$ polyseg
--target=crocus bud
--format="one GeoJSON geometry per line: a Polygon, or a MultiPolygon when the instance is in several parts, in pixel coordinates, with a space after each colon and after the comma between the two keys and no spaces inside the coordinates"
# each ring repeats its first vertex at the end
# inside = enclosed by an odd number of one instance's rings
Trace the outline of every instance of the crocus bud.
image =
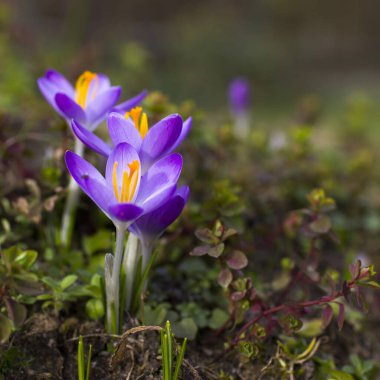
{"type": "Polygon", "coordinates": [[[230,83],[229,90],[229,99],[231,111],[234,115],[244,114],[248,112],[249,107],[250,103],[250,86],[248,82],[245,78],[236,78],[230,83]]]}

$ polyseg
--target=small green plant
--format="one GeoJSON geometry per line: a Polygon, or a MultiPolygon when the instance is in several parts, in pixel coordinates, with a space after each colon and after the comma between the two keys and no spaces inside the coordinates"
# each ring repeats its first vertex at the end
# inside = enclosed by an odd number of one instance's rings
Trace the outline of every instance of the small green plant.
{"type": "Polygon", "coordinates": [[[26,318],[27,314],[27,310],[24,303],[33,303],[35,300],[34,296],[41,292],[42,288],[37,275],[31,272],[31,268],[37,258],[37,252],[30,250],[22,250],[16,246],[13,246],[0,252],[0,344],[7,341],[13,329],[22,325],[26,318]]]}
{"type": "Polygon", "coordinates": [[[185,338],[179,350],[175,346],[175,341],[174,336],[171,330],[171,326],[169,321],[167,321],[165,328],[161,330],[161,342],[162,358],[163,380],[177,380],[179,376],[180,371],[184,357],[185,352],[187,343],[187,339],[185,338]],[[174,366],[173,357],[177,357],[176,358],[175,368],[174,366]]]}
{"type": "Polygon", "coordinates": [[[354,354],[350,356],[350,364],[343,366],[342,370],[350,374],[354,375],[355,379],[365,380],[369,380],[374,379],[378,371],[378,367],[374,360],[364,360],[358,357],[358,356],[354,354]]]}
{"type": "Polygon", "coordinates": [[[82,336],[79,337],[78,348],[78,354],[77,358],[78,368],[78,380],[89,380],[92,351],[92,346],[90,343],[89,348],[87,355],[87,362],[86,364],[85,357],[83,340],[82,336]]]}
{"type": "Polygon", "coordinates": [[[78,297],[87,296],[88,292],[84,286],[74,285],[78,278],[78,276],[76,275],[71,274],[66,276],[61,280],[56,280],[52,278],[47,276],[42,278],[42,282],[46,285],[49,290],[49,292],[38,296],[37,299],[43,301],[42,307],[45,309],[51,306],[53,306],[54,311],[57,315],[64,307],[66,302],[71,302],[75,301],[78,297]]]}

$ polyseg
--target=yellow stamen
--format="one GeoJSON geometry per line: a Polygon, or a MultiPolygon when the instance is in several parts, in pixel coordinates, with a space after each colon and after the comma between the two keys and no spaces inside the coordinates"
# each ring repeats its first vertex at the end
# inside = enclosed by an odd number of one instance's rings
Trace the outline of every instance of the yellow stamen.
{"type": "Polygon", "coordinates": [[[122,182],[122,186],[121,193],[120,202],[128,202],[129,198],[130,179],[130,178],[128,175],[127,171],[123,171],[122,182]]]}
{"type": "Polygon", "coordinates": [[[124,169],[122,177],[121,192],[119,196],[119,190],[117,180],[117,171],[118,162],[115,162],[113,168],[113,175],[112,182],[113,180],[114,193],[117,200],[122,203],[126,203],[132,200],[137,187],[138,180],[139,166],[140,168],[139,162],[136,160],[129,164],[128,163],[129,173],[124,169]]]}
{"type": "Polygon", "coordinates": [[[146,113],[142,113],[142,108],[140,107],[135,107],[130,111],[125,113],[125,118],[127,118],[127,120],[130,116],[136,128],[139,132],[142,138],[146,138],[145,137],[148,131],[148,121],[146,113]],[[141,114],[141,119],[140,117],[141,114]]]}
{"type": "Polygon", "coordinates": [[[119,196],[117,180],[117,170],[118,162],[115,162],[113,168],[113,173],[112,178],[114,190],[114,193],[117,200],[119,200],[119,196]]]}
{"type": "Polygon", "coordinates": [[[148,131],[148,122],[146,113],[143,113],[141,118],[140,127],[140,131],[139,131],[142,138],[146,138],[145,137],[148,131]]]}
{"type": "Polygon", "coordinates": [[[130,200],[132,199],[136,190],[137,185],[138,181],[139,165],[138,160],[137,162],[136,160],[131,163],[133,164],[128,165],[130,169],[130,189],[129,196],[130,200]]]}
{"type": "MultiPolygon", "coordinates": [[[[76,83],[75,90],[75,101],[83,108],[87,107],[86,106],[88,93],[92,82],[97,79],[97,74],[93,73],[89,71],[85,71],[78,79],[76,83]]],[[[97,89],[97,82],[96,80],[95,85],[95,86],[93,90],[91,99],[95,98],[97,89]]]]}

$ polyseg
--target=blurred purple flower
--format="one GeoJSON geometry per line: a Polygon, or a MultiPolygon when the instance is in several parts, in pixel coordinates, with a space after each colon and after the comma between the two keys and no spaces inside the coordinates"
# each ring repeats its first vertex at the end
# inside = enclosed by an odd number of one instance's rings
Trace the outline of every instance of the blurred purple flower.
{"type": "Polygon", "coordinates": [[[86,70],[78,79],[74,88],[63,75],[51,69],[46,72],[44,76],[38,79],[38,85],[43,95],[53,108],[64,118],[68,121],[74,119],[90,130],[94,130],[106,117],[109,112],[114,109],[118,111],[125,111],[137,105],[146,95],[146,90],[133,98],[117,106],[115,106],[119,99],[122,91],[120,86],[111,86],[109,78],[103,74],[97,74],[86,70]]]}
{"type": "MultiPolygon", "coordinates": [[[[141,107],[136,107],[124,115],[114,112],[110,113],[107,120],[109,134],[114,145],[125,142],[133,146],[138,153],[141,161],[142,171],[144,174],[154,162],[176,149],[186,136],[191,128],[192,118],[190,117],[183,123],[181,116],[177,114],[169,115],[154,125],[149,130],[147,117],[146,113],[143,113],[141,107]]],[[[112,148],[97,136],[82,126],[76,121],[72,121],[72,127],[73,131],[80,141],[93,150],[102,155],[107,157],[110,153],[112,148]]]]}
{"type": "Polygon", "coordinates": [[[236,78],[230,83],[229,90],[229,99],[231,110],[233,114],[238,115],[243,114],[247,112],[249,108],[251,99],[251,92],[249,82],[244,78],[236,78]]]}
{"type": "Polygon", "coordinates": [[[65,156],[66,164],[70,173],[81,188],[114,223],[116,227],[127,226],[139,217],[156,209],[171,199],[176,190],[178,180],[182,167],[182,158],[177,152],[167,156],[154,163],[145,174],[141,176],[141,165],[139,156],[134,147],[126,143],[119,143],[110,154],[107,161],[105,179],[96,168],[84,159],[71,151],[67,151],[65,156]]]}

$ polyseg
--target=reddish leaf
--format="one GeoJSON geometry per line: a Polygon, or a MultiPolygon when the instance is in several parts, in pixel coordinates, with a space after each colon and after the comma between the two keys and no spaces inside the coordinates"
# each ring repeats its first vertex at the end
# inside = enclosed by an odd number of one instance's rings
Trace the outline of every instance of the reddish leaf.
{"type": "Polygon", "coordinates": [[[361,267],[361,262],[362,261],[358,260],[357,261],[355,264],[351,264],[349,265],[349,269],[352,279],[355,279],[359,276],[361,267]]]}
{"type": "Polygon", "coordinates": [[[246,291],[236,291],[238,292],[233,292],[230,297],[232,301],[238,301],[242,300],[245,296],[246,295],[246,291]]]}
{"type": "Polygon", "coordinates": [[[340,331],[343,328],[345,316],[345,309],[344,304],[337,302],[335,303],[337,303],[339,307],[338,318],[337,317],[338,327],[340,331]]]}
{"type": "Polygon", "coordinates": [[[219,285],[225,288],[227,288],[230,284],[232,282],[233,276],[231,272],[228,268],[225,268],[220,271],[220,272],[217,280],[219,285]]]}
{"type": "Polygon", "coordinates": [[[210,248],[210,246],[206,245],[208,246],[199,246],[193,249],[190,253],[191,256],[201,256],[205,255],[209,252],[210,248]]]}
{"type": "Polygon", "coordinates": [[[214,244],[218,242],[218,239],[216,238],[211,230],[207,228],[203,228],[195,231],[195,233],[196,237],[204,243],[209,244],[214,244]]]}
{"type": "Polygon", "coordinates": [[[332,320],[333,316],[333,310],[331,306],[327,304],[322,313],[322,328],[325,329],[328,327],[332,320]]]}
{"type": "Polygon", "coordinates": [[[242,269],[247,266],[248,262],[247,258],[243,252],[237,250],[232,252],[227,256],[226,262],[227,264],[231,269],[238,270],[242,269]]]}

